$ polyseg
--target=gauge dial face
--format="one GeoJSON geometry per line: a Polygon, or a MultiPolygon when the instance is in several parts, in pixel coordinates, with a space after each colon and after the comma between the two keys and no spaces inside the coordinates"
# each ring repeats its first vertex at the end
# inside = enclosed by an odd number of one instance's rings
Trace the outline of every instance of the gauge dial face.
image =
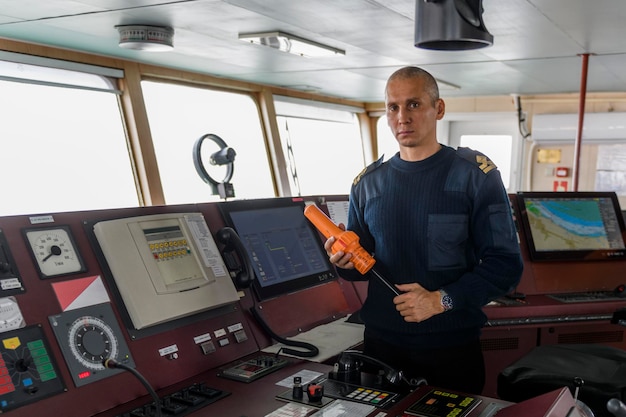
{"type": "Polygon", "coordinates": [[[25,235],[42,278],[46,278],[73,273],[84,272],[85,268],[79,253],[75,245],[70,232],[69,227],[55,227],[53,228],[25,230],[25,235]]]}
{"type": "Polygon", "coordinates": [[[104,370],[103,359],[116,358],[118,355],[118,343],[113,331],[107,323],[97,317],[89,316],[84,316],[75,320],[70,327],[68,335],[68,340],[71,351],[77,361],[86,368],[94,370],[104,370]]]}
{"type": "Polygon", "coordinates": [[[103,359],[114,359],[118,362],[134,368],[135,365],[114,312],[110,303],[101,303],[75,309],[66,310],[59,314],[49,316],[49,321],[68,368],[73,381],[77,388],[109,377],[117,373],[125,372],[121,369],[104,368],[103,359]]]}

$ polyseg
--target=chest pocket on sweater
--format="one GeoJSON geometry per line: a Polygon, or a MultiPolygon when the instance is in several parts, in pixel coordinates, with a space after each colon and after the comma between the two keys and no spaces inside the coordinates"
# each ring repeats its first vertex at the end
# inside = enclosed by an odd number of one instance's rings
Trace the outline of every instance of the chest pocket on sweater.
{"type": "Polygon", "coordinates": [[[466,256],[465,258],[466,249],[465,245],[468,238],[468,216],[461,214],[440,214],[436,215],[429,215],[428,222],[428,270],[437,270],[457,268],[463,268],[467,266],[466,256]]]}

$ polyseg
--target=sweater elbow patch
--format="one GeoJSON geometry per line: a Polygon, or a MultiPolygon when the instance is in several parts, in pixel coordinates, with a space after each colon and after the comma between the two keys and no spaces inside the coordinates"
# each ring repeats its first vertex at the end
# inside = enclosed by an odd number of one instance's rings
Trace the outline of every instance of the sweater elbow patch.
{"type": "Polygon", "coordinates": [[[507,204],[497,204],[489,206],[489,220],[493,241],[495,247],[503,250],[508,253],[515,253],[519,252],[519,246],[517,236],[512,221],[512,217],[509,205],[507,204]]]}

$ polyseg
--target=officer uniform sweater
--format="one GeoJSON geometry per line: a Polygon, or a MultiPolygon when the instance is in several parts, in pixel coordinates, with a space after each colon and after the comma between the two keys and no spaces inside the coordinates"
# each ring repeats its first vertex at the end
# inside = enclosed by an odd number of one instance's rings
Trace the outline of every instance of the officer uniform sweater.
{"type": "Polygon", "coordinates": [[[454,149],[443,145],[440,151],[423,161],[409,162],[401,160],[398,153],[387,162],[376,161],[357,176],[351,189],[347,229],[359,235],[361,245],[376,258],[376,270],[393,283],[418,283],[428,290],[444,289],[453,299],[454,309],[419,323],[407,323],[396,310],[392,301],[394,294],[370,274],[363,276],[355,270],[339,270],[340,275],[349,280],[369,279],[368,295],[360,313],[368,331],[391,344],[422,349],[459,345],[477,339],[486,320],[482,307],[490,301],[512,290],[519,281],[523,267],[507,194],[495,165],[483,155],[467,148],[454,149]]]}

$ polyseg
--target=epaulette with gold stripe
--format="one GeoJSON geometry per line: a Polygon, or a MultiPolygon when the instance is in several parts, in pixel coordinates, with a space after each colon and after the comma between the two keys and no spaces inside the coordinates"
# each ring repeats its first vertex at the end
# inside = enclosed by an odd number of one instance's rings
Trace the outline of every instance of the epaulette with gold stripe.
{"type": "Polygon", "coordinates": [[[373,171],[382,165],[384,156],[383,156],[365,168],[355,177],[353,181],[353,185],[355,185],[360,181],[362,177],[373,171]]]}
{"type": "Polygon", "coordinates": [[[456,150],[458,155],[474,164],[476,164],[481,171],[486,174],[494,169],[498,169],[494,162],[490,160],[487,156],[478,151],[465,147],[460,147],[456,150]]]}

